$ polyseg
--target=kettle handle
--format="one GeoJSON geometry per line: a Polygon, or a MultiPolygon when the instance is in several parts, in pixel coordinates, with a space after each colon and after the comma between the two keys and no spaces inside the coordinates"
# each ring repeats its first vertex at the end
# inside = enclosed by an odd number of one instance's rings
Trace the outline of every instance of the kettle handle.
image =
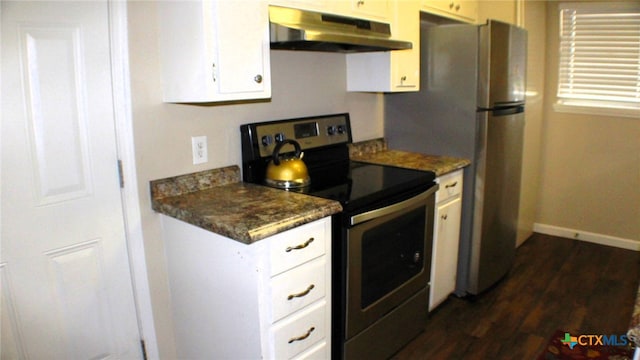
{"type": "Polygon", "coordinates": [[[294,146],[295,150],[295,157],[299,158],[301,154],[301,149],[300,145],[297,141],[290,139],[285,139],[277,143],[276,147],[274,149],[272,156],[273,162],[276,166],[280,164],[279,153],[282,147],[286,144],[290,144],[294,146]]]}

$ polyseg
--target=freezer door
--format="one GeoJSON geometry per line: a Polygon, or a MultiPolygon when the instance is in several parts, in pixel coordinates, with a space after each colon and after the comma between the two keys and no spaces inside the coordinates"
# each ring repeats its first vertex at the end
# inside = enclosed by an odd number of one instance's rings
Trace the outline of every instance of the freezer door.
{"type": "Polygon", "coordinates": [[[479,139],[479,147],[475,185],[474,219],[470,263],[468,293],[477,294],[487,289],[505,275],[512,265],[515,254],[521,176],[522,148],[524,125],[524,112],[518,112],[524,108],[518,107],[499,111],[477,113],[482,135],[479,139]]]}
{"type": "Polygon", "coordinates": [[[479,84],[478,100],[480,108],[488,109],[518,103],[525,103],[527,34],[526,30],[506,23],[490,20],[487,25],[480,27],[480,35],[479,84]]]}

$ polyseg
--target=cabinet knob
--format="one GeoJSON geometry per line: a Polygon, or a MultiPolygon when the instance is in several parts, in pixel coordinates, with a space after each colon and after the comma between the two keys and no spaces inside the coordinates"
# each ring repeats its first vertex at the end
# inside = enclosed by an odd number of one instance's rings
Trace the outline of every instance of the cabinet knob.
{"type": "Polygon", "coordinates": [[[453,9],[455,5],[454,2],[452,2],[449,4],[449,8],[452,9],[453,9]]]}
{"type": "Polygon", "coordinates": [[[455,9],[457,12],[460,8],[460,5],[458,5],[460,4],[456,5],[455,9]]]}
{"type": "Polygon", "coordinates": [[[259,74],[254,77],[254,81],[257,83],[261,83],[263,79],[262,75],[259,74]]]}
{"type": "Polygon", "coordinates": [[[364,5],[365,3],[365,1],[364,0],[361,0],[357,1],[357,7],[360,7],[364,5]]]}

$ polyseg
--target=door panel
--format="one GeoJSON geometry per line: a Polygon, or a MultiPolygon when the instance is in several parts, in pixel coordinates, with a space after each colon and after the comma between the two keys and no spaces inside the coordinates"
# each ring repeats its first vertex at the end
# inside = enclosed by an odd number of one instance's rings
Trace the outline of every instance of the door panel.
{"type": "Polygon", "coordinates": [[[500,22],[492,21],[488,27],[491,31],[490,46],[490,59],[489,64],[490,70],[489,107],[493,107],[501,103],[520,102],[525,102],[525,84],[527,41],[527,37],[526,30],[500,22]]]}
{"type": "Polygon", "coordinates": [[[28,129],[28,139],[30,143],[36,183],[37,204],[44,205],[85,196],[91,193],[86,125],[86,111],[87,105],[82,85],[86,83],[82,69],[77,68],[83,64],[80,34],[80,30],[77,26],[32,25],[19,27],[21,54],[21,65],[24,70],[28,129]],[[53,79],[55,88],[47,87],[53,79]]]}
{"type": "Polygon", "coordinates": [[[524,127],[524,112],[514,114],[498,116],[487,114],[481,122],[483,136],[481,142],[483,148],[477,161],[473,241],[471,253],[471,268],[469,278],[469,291],[475,295],[488,288],[505,275],[511,266],[515,255],[515,243],[516,239],[522,159],[522,143],[524,127]]]}
{"type": "Polygon", "coordinates": [[[2,7],[2,171],[2,243],[0,262],[2,281],[2,359],[39,358],[140,358],[139,337],[128,259],[118,176],[111,80],[108,5],[106,1],[76,2],[3,2],[2,7]]]}

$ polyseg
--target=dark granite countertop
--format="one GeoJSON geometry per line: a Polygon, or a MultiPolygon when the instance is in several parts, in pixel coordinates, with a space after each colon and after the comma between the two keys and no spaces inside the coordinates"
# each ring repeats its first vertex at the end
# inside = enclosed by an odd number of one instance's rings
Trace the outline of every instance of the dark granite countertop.
{"type": "Polygon", "coordinates": [[[469,165],[470,161],[466,159],[444,156],[430,155],[412,152],[388,149],[385,139],[380,138],[372,140],[355,143],[350,145],[350,157],[352,160],[377,164],[394,166],[427,171],[433,171],[437,177],[465,167],[469,165]]]}
{"type": "Polygon", "coordinates": [[[253,184],[240,182],[240,170],[236,165],[223,168],[151,181],[152,208],[156,211],[213,232],[247,244],[251,243],[315,220],[340,212],[342,208],[339,202],[253,184]]]}
{"type": "MultiPolygon", "coordinates": [[[[152,208],[156,211],[213,232],[247,244],[251,243],[315,220],[338,213],[342,210],[339,202],[287,191],[241,182],[239,166],[227,167],[151,181],[152,208]]],[[[433,171],[438,177],[469,165],[469,160],[450,157],[428,155],[388,149],[383,138],[350,144],[350,156],[352,160],[422,170],[433,171]]]]}

